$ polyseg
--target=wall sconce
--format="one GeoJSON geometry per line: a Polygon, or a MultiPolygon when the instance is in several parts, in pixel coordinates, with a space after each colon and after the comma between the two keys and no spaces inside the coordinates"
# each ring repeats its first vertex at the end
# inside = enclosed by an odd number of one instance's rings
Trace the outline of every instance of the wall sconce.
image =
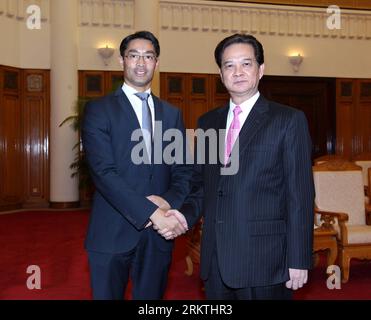
{"type": "Polygon", "coordinates": [[[299,71],[299,68],[303,60],[303,57],[299,54],[295,55],[289,56],[289,61],[293,68],[294,73],[299,71]]]}
{"type": "Polygon", "coordinates": [[[107,66],[109,62],[109,60],[112,56],[114,52],[114,49],[107,46],[103,47],[97,49],[99,54],[102,58],[105,66],[107,66]]]}

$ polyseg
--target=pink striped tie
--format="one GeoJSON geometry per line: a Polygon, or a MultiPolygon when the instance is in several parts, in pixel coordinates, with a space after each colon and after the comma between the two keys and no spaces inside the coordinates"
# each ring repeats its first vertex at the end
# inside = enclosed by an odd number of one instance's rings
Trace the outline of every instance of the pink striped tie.
{"type": "Polygon", "coordinates": [[[239,134],[240,128],[239,114],[242,112],[241,108],[237,105],[234,109],[233,111],[234,115],[233,119],[228,131],[226,143],[225,154],[225,165],[226,165],[228,161],[234,144],[239,134]]]}

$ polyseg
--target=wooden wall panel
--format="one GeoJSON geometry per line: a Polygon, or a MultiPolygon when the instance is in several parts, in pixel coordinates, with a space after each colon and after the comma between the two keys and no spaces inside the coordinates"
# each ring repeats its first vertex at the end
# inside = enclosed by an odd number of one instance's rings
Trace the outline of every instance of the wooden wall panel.
{"type": "Polygon", "coordinates": [[[49,106],[49,71],[41,70],[24,70],[10,67],[0,66],[0,84],[1,88],[0,95],[0,171],[0,210],[8,210],[32,206],[41,207],[48,207],[49,195],[49,106]]]}
{"type": "Polygon", "coordinates": [[[211,74],[198,74],[176,73],[169,73],[165,72],[160,74],[161,84],[161,98],[176,106],[182,110],[186,128],[193,129],[196,127],[197,121],[201,115],[214,108],[222,106],[230,99],[222,84],[220,87],[220,82],[219,75],[211,74]]]}
{"type": "Polygon", "coordinates": [[[188,115],[186,93],[186,82],[187,80],[185,74],[179,73],[160,73],[160,96],[165,100],[171,104],[177,107],[182,111],[183,117],[184,122],[187,123],[188,119],[188,115]]]}
{"type": "Polygon", "coordinates": [[[367,152],[371,152],[371,79],[337,79],[337,103],[336,107],[337,117],[337,141],[336,152],[350,158],[357,154],[367,152]]]}
{"type": "Polygon", "coordinates": [[[40,70],[24,70],[24,92],[23,97],[24,103],[23,107],[24,131],[24,159],[25,163],[24,170],[24,196],[25,198],[24,207],[44,207],[48,206],[49,194],[49,124],[50,120],[49,99],[49,72],[40,70]]]}
{"type": "Polygon", "coordinates": [[[337,105],[337,113],[336,128],[337,132],[336,147],[336,154],[342,155],[346,157],[346,158],[350,158],[352,152],[353,136],[352,138],[353,126],[353,106],[350,102],[346,102],[337,105]]]}
{"type": "Polygon", "coordinates": [[[21,207],[23,200],[23,169],[23,156],[22,151],[23,147],[22,132],[22,121],[20,99],[19,95],[12,95],[4,94],[1,102],[0,121],[2,146],[3,144],[1,167],[1,184],[0,205],[9,209],[21,207]]]}
{"type": "Polygon", "coordinates": [[[269,99],[301,110],[305,113],[308,123],[310,133],[313,145],[313,150],[312,154],[313,158],[328,154],[335,152],[335,141],[336,137],[335,122],[335,79],[329,78],[284,77],[272,76],[264,76],[260,83],[259,89],[261,93],[269,99]]]}
{"type": "Polygon", "coordinates": [[[371,152],[371,80],[367,79],[359,80],[359,103],[357,115],[357,123],[360,125],[355,127],[359,130],[355,134],[360,137],[359,148],[361,150],[356,150],[357,153],[366,152],[371,152]]]}
{"type": "Polygon", "coordinates": [[[210,108],[210,83],[210,79],[209,75],[205,74],[189,74],[186,79],[187,79],[187,86],[188,84],[187,92],[189,92],[188,98],[187,119],[187,128],[195,129],[197,126],[197,121],[200,116],[207,112],[210,108]]]}
{"type": "Polygon", "coordinates": [[[0,143],[1,147],[0,186],[0,208],[14,209],[22,206],[23,198],[23,138],[22,131],[21,100],[21,90],[20,86],[21,78],[21,73],[18,69],[9,67],[2,67],[1,77],[2,79],[1,83],[2,85],[0,109],[0,143]]]}
{"type": "Polygon", "coordinates": [[[96,98],[101,97],[110,93],[114,90],[119,86],[122,86],[123,80],[123,71],[93,71],[79,70],[78,73],[79,84],[79,88],[78,92],[80,97],[91,98],[96,98]]]}

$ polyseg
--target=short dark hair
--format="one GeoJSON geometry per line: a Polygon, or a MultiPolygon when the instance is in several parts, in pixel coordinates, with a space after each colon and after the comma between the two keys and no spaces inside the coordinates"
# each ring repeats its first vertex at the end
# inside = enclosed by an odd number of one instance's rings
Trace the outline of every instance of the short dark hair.
{"type": "Polygon", "coordinates": [[[160,53],[160,47],[158,39],[150,32],[148,31],[139,31],[129,35],[123,39],[120,45],[120,54],[123,58],[125,54],[125,52],[130,42],[131,41],[137,39],[143,39],[147,40],[151,42],[155,50],[156,56],[159,57],[160,53]]]}
{"type": "Polygon", "coordinates": [[[229,46],[233,44],[237,44],[241,43],[244,44],[248,44],[252,46],[254,50],[255,58],[258,64],[261,65],[264,63],[264,52],[262,44],[253,36],[248,34],[235,34],[230,36],[223,39],[216,47],[214,53],[216,63],[221,69],[222,57],[225,49],[229,46]]]}

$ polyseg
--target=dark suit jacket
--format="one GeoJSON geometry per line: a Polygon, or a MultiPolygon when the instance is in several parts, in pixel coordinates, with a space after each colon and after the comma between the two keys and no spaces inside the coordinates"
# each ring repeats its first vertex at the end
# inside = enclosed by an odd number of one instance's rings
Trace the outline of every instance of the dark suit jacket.
{"type": "MultiPolygon", "coordinates": [[[[165,164],[134,164],[131,159],[132,148],[139,143],[131,140],[132,131],[140,128],[136,115],[126,96],[120,87],[116,92],[87,104],[85,110],[82,131],[83,146],[96,189],[88,231],[85,245],[88,250],[112,253],[126,252],[134,248],[138,242],[141,232],[149,220],[149,216],[158,208],[145,197],[153,194],[159,195],[166,199],[173,208],[179,208],[189,192],[189,182],[192,172],[192,168],[186,165],[178,164],[169,165],[165,164]]],[[[178,109],[152,95],[154,101],[155,121],[162,121],[162,130],[165,131],[170,128],[176,128],[185,134],[181,113],[178,109]]],[[[167,241],[152,230],[156,242],[161,250],[172,250],[173,241],[167,241]]],[[[163,150],[167,145],[171,142],[163,142],[163,150]]]]}
{"type": "MultiPolygon", "coordinates": [[[[260,96],[240,131],[239,140],[239,169],[236,175],[220,175],[221,164],[208,164],[207,159],[205,165],[196,165],[192,183],[192,192],[182,209],[185,214],[203,213],[203,224],[201,250],[201,278],[207,279],[214,250],[216,250],[222,278],[227,285],[233,288],[273,285],[288,280],[288,268],[307,269],[311,267],[312,251],[313,211],[314,192],[311,163],[311,142],[304,113],[298,110],[269,101],[260,96]]],[[[229,105],[209,112],[199,118],[199,127],[205,130],[212,128],[217,129],[225,129],[229,105]]]]}

